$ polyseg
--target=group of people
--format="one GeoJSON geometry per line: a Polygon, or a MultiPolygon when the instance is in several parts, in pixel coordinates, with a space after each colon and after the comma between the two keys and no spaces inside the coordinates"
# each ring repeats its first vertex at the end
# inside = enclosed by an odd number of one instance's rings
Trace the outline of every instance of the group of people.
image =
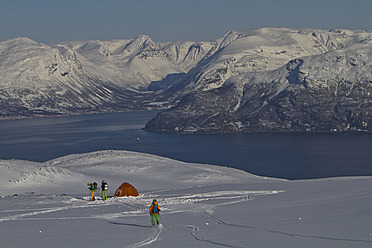
{"type": "MultiPolygon", "coordinates": [[[[158,203],[156,199],[154,199],[149,209],[149,210],[151,217],[151,224],[154,225],[155,225],[155,219],[156,221],[156,222],[159,226],[159,217],[160,211],[161,211],[158,203]]],[[[91,193],[91,200],[93,201],[95,200],[95,196],[94,195],[96,190],[99,189],[96,182],[90,183],[92,182],[88,182],[87,184],[91,193]]],[[[102,198],[103,200],[107,200],[107,195],[108,185],[106,181],[104,179],[101,183],[102,198]]]]}
{"type": "MultiPolygon", "coordinates": [[[[94,201],[95,199],[95,192],[98,188],[99,190],[97,183],[95,182],[92,183],[90,182],[87,183],[89,189],[91,192],[91,200],[94,201]]],[[[107,195],[108,185],[106,181],[104,179],[101,183],[102,198],[103,200],[107,200],[107,195]]]]}

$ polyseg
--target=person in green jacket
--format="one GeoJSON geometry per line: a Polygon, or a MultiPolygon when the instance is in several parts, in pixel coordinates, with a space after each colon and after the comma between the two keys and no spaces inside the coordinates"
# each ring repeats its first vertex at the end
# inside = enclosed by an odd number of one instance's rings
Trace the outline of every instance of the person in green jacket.
{"type": "Polygon", "coordinates": [[[158,202],[154,199],[151,206],[150,207],[149,212],[150,210],[151,220],[152,225],[155,225],[155,219],[156,219],[158,226],[159,224],[159,218],[160,210],[161,212],[159,205],[158,207],[158,202]]]}

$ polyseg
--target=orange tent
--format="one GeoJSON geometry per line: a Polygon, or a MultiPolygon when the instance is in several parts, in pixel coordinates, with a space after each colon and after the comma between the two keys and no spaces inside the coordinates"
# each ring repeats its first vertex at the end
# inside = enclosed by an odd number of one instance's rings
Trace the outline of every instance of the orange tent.
{"type": "Polygon", "coordinates": [[[125,182],[126,183],[121,184],[121,185],[116,191],[114,195],[114,196],[118,197],[131,196],[139,196],[138,192],[135,187],[130,184],[125,182]]]}

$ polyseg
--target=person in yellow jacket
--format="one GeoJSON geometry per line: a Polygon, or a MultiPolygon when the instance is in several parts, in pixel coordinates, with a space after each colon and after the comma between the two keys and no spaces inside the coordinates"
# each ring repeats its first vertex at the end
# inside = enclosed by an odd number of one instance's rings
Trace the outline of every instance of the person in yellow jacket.
{"type": "Polygon", "coordinates": [[[91,200],[94,201],[95,199],[94,195],[95,191],[97,188],[97,184],[96,182],[92,183],[88,182],[87,184],[89,188],[89,189],[91,192],[91,200]]]}
{"type": "Polygon", "coordinates": [[[155,218],[157,223],[159,226],[159,217],[160,211],[161,211],[157,201],[154,199],[152,203],[152,204],[149,209],[151,217],[151,221],[152,225],[155,225],[155,218]]]}

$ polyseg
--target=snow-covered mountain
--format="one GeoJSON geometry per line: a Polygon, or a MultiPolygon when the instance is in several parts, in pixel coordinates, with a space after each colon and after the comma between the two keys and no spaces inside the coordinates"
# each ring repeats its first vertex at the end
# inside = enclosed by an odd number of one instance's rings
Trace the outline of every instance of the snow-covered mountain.
{"type": "Polygon", "coordinates": [[[293,59],[307,56],[316,55],[343,48],[356,43],[363,43],[371,40],[371,32],[365,31],[335,30],[326,31],[324,30],[308,29],[300,30],[285,28],[263,28],[245,31],[229,31],[223,38],[216,40],[217,46],[213,47],[210,52],[211,55],[206,57],[194,68],[190,71],[188,76],[178,82],[172,87],[179,88],[181,87],[190,88],[192,92],[195,88],[206,90],[220,87],[226,80],[232,76],[244,73],[271,70],[276,69],[284,65],[293,59]]]}
{"type": "Polygon", "coordinates": [[[151,108],[156,102],[147,90],[151,82],[160,81],[170,74],[184,74],[204,57],[210,49],[212,42],[178,42],[158,43],[154,42],[147,36],[143,35],[131,40],[89,41],[75,41],[49,45],[38,43],[27,38],[18,38],[6,41],[0,43],[0,94],[1,118],[12,117],[64,114],[75,114],[83,112],[98,112],[116,111],[151,108]]]}
{"type": "Polygon", "coordinates": [[[370,130],[370,103],[368,97],[370,93],[371,31],[326,30],[275,28],[262,28],[245,31],[230,31],[223,37],[210,42],[191,42],[181,41],[160,43],[152,41],[150,37],[142,35],[134,39],[99,41],[73,41],[50,45],[38,43],[26,38],[19,38],[0,42],[0,118],[100,112],[168,108],[178,104],[175,108],[162,114],[147,126],[148,130],[179,132],[216,132],[289,131],[370,130]],[[298,83],[296,78],[306,78],[306,83],[298,83]],[[315,85],[322,82],[321,93],[315,85]],[[319,105],[309,99],[318,99],[319,105]],[[253,92],[257,93],[253,99],[253,92]]]}
{"type": "MultiPolygon", "coordinates": [[[[263,63],[246,64],[246,71],[233,72],[232,68],[239,68],[236,61],[232,66],[228,63],[223,63],[224,68],[216,69],[212,80],[199,79],[190,82],[203,90],[193,91],[181,99],[179,104],[167,111],[161,113],[147,124],[146,128],[155,131],[195,133],[247,132],[306,131],[326,132],[335,131],[371,131],[372,115],[372,49],[371,34],[367,32],[357,32],[335,31],[329,32],[326,39],[324,33],[283,31],[270,29],[270,38],[277,37],[278,41],[268,48],[256,41],[254,49],[261,48],[260,52],[268,50],[266,54],[255,58],[263,63]],[[277,49],[281,42],[288,45],[277,49]],[[298,56],[293,61],[288,59],[298,56]],[[223,75],[228,75],[226,80],[223,75]]],[[[213,59],[235,47],[244,47],[235,43],[245,42],[238,39],[208,59],[213,59]]],[[[201,74],[205,75],[214,70],[202,69],[201,74]]],[[[218,65],[222,63],[207,63],[206,68],[218,65]]],[[[243,57],[244,52],[240,50],[238,54],[243,57]]],[[[251,53],[247,58],[251,59],[255,57],[251,53]]],[[[263,45],[269,42],[260,39],[263,45]]],[[[265,29],[260,32],[265,35],[265,29]]],[[[248,39],[253,39],[251,33],[248,39]]],[[[248,41],[245,45],[253,43],[248,41]]],[[[188,87],[190,83],[183,86],[188,87]]]]}
{"type": "Polygon", "coordinates": [[[371,177],[337,178],[292,181],[259,177],[233,168],[208,165],[186,163],[158,156],[124,151],[99,151],[93,153],[70,155],[42,163],[14,160],[0,160],[0,236],[3,247],[27,247],[31,248],[64,247],[74,248],[89,247],[259,247],[267,248],[310,247],[338,248],[342,247],[365,248],[372,246],[372,232],[370,224],[372,220],[370,206],[372,202],[370,191],[372,182],[371,177]],[[108,182],[108,200],[102,201],[100,189],[96,191],[96,201],[91,201],[87,183],[95,181],[100,185],[102,178],[108,182]],[[112,197],[115,191],[123,182],[130,182],[139,192],[139,197],[112,197]],[[160,217],[161,225],[152,227],[150,223],[149,207],[153,199],[157,199],[161,210],[160,217]]]}

